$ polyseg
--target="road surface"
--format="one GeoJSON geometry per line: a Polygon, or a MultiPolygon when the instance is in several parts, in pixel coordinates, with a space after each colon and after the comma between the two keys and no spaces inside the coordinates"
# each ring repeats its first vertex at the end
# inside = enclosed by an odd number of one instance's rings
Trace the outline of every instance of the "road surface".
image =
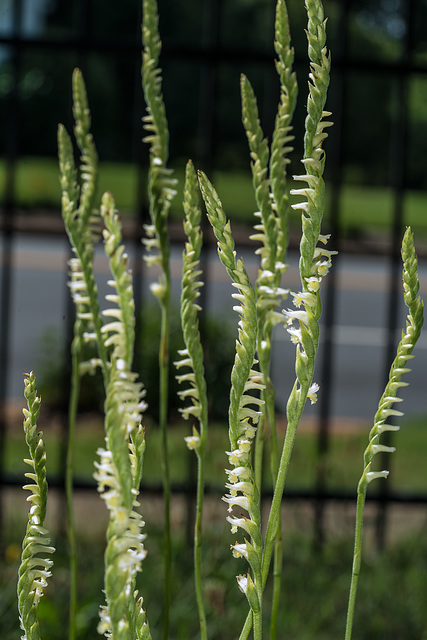
{"type": "MultiPolygon", "coordinates": [[[[340,256],[336,264],[337,287],[333,358],[333,389],[331,399],[331,415],[344,418],[369,418],[374,414],[384,383],[384,372],[388,292],[388,259],[380,257],[340,256]]],[[[31,370],[35,371],[43,358],[43,351],[55,349],[55,338],[60,346],[67,327],[66,263],[69,249],[66,238],[41,238],[19,233],[14,240],[12,258],[13,271],[12,276],[11,322],[7,399],[19,402],[22,397],[22,373],[31,370]]],[[[207,310],[233,322],[233,289],[226,273],[212,248],[207,259],[210,282],[206,297],[207,310]]],[[[413,372],[406,379],[411,385],[403,390],[404,403],[402,407],[407,415],[427,414],[427,399],[425,389],[427,370],[427,335],[422,335],[412,365],[413,372]]],[[[282,409],[294,379],[293,368],[294,346],[290,343],[288,334],[281,326],[275,332],[273,366],[273,377],[276,383],[278,404],[282,409]]],[[[172,254],[173,296],[179,298],[182,247],[173,247],[172,254]]],[[[96,260],[96,272],[101,295],[106,295],[108,272],[106,259],[99,253],[96,260]]],[[[292,290],[298,290],[297,255],[291,254],[289,267],[284,285],[292,290]]],[[[258,259],[248,249],[242,252],[250,277],[255,279],[258,259]]],[[[145,270],[141,285],[143,298],[150,299],[147,283],[155,277],[153,272],[145,270]]],[[[427,294],[427,263],[420,264],[421,295],[427,294]]],[[[322,385],[320,369],[323,352],[321,343],[319,355],[319,366],[314,379],[322,385]]],[[[406,313],[402,302],[399,312],[399,326],[404,326],[406,313]]],[[[307,406],[308,413],[316,411],[318,406],[307,406]]],[[[133,250],[130,246],[131,266],[132,262],[133,250]]]]}

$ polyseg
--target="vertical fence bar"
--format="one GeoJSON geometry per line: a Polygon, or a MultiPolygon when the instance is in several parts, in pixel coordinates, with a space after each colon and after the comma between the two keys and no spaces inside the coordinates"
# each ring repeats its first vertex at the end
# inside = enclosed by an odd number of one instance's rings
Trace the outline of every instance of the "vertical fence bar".
{"type": "MultiPolygon", "coordinates": [[[[7,99],[7,110],[8,128],[5,146],[6,166],[6,178],[3,217],[3,248],[1,278],[0,321],[0,475],[3,475],[5,463],[4,455],[7,432],[7,416],[6,409],[8,397],[8,369],[10,357],[10,336],[11,288],[14,234],[13,221],[16,209],[15,187],[16,183],[16,164],[18,156],[18,135],[17,130],[19,115],[19,82],[21,62],[21,31],[23,7],[22,0],[15,0],[13,7],[13,31],[11,40],[12,54],[11,53],[13,80],[13,87],[7,99]]],[[[3,483],[0,487],[0,541],[4,533],[3,520],[3,483]]]]}

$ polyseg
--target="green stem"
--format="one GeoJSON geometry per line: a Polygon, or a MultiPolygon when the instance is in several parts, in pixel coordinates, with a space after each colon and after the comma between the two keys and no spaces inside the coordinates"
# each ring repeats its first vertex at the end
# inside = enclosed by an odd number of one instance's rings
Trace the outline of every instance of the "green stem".
{"type": "Polygon", "coordinates": [[[207,425],[207,420],[201,419],[200,424],[201,441],[200,448],[197,455],[198,463],[197,494],[197,498],[196,517],[194,535],[194,557],[195,587],[199,616],[201,640],[207,640],[207,626],[203,595],[201,568],[202,534],[202,521],[204,497],[205,456],[207,425]]]}
{"type": "Polygon", "coordinates": [[[278,525],[278,533],[275,541],[274,554],[273,579],[273,593],[271,611],[270,636],[270,640],[274,640],[277,636],[277,619],[279,607],[282,577],[282,561],[283,557],[282,542],[282,533],[281,518],[278,525]]]}
{"type": "MultiPolygon", "coordinates": [[[[268,520],[262,565],[262,584],[264,589],[267,580],[271,558],[277,535],[278,535],[281,511],[281,505],[283,492],[292,452],[299,423],[306,399],[309,387],[309,383],[301,384],[299,394],[299,401],[292,416],[288,415],[288,423],[279,466],[270,512],[268,520]]],[[[288,406],[291,399],[296,392],[297,382],[296,381],[288,402],[288,406]]],[[[314,361],[310,367],[314,370],[314,361]]]]}
{"type": "MultiPolygon", "coordinates": [[[[275,640],[277,636],[277,620],[282,580],[282,561],[283,557],[282,546],[282,520],[279,516],[277,533],[275,541],[274,556],[273,579],[273,592],[271,612],[270,635],[270,640],[275,640]]],[[[277,435],[275,422],[270,422],[271,438],[271,467],[274,485],[276,484],[278,469],[278,456],[277,435]]],[[[268,392],[267,397],[267,403],[269,415],[274,411],[274,396],[268,392]],[[273,407],[269,406],[272,400],[273,407]]]]}
{"type": "Polygon", "coordinates": [[[246,620],[238,640],[247,640],[248,637],[252,627],[253,620],[252,609],[249,610],[246,620]]]}
{"type": "Polygon", "coordinates": [[[363,517],[366,494],[366,483],[364,483],[362,487],[360,482],[358,490],[356,514],[355,536],[351,582],[348,606],[346,625],[345,640],[351,640],[355,603],[361,564],[362,542],[363,517]]]}
{"type": "MultiPolygon", "coordinates": [[[[276,484],[278,472],[278,450],[277,433],[275,419],[274,392],[274,388],[269,377],[269,373],[271,358],[271,348],[258,349],[258,354],[260,362],[260,366],[266,386],[263,392],[263,398],[265,402],[264,414],[266,415],[270,431],[271,458],[270,459],[273,487],[276,484]]],[[[273,584],[273,592],[271,613],[270,634],[270,640],[274,640],[277,636],[277,619],[280,596],[282,576],[282,543],[281,539],[282,529],[281,519],[279,517],[277,535],[275,540],[274,557],[273,584]]],[[[271,331],[268,337],[268,344],[271,344],[271,331]]]]}
{"type": "Polygon", "coordinates": [[[264,408],[263,414],[261,419],[257,430],[255,442],[254,463],[254,471],[255,483],[261,494],[262,484],[262,476],[263,458],[264,446],[267,432],[268,424],[268,420],[264,408]]]}
{"type": "Polygon", "coordinates": [[[160,403],[159,410],[161,437],[161,459],[163,486],[165,527],[164,536],[164,603],[163,626],[163,639],[167,640],[169,632],[169,619],[171,595],[171,539],[170,508],[171,496],[167,429],[168,405],[169,348],[170,310],[170,275],[165,271],[165,293],[161,305],[161,333],[159,355],[160,379],[160,403]]]}
{"type": "Polygon", "coordinates": [[[254,640],[261,640],[262,638],[262,610],[260,609],[261,610],[257,612],[253,611],[253,620],[254,640]]]}
{"type": "MultiPolygon", "coordinates": [[[[77,344],[80,340],[78,325],[75,329],[74,343],[72,349],[72,360],[71,387],[68,416],[68,436],[65,480],[67,511],[67,530],[69,550],[70,591],[69,614],[69,640],[75,640],[76,634],[77,592],[77,546],[73,504],[73,469],[75,442],[76,420],[80,387],[79,362],[80,362],[79,351],[77,344]]],[[[77,325],[81,324],[77,320],[77,325]]]]}

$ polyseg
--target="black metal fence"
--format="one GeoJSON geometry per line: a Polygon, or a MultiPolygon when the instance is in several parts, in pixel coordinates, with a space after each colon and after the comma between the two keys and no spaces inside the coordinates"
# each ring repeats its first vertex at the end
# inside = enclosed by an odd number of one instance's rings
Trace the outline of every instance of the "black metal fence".
{"type": "MultiPolygon", "coordinates": [[[[74,65],[84,69],[93,114],[93,129],[101,160],[129,164],[136,168],[131,207],[134,213],[130,227],[136,254],[136,295],[142,295],[141,227],[147,216],[145,186],[147,151],[141,143],[143,100],[140,84],[140,42],[141,2],[134,0],[119,3],[79,0],[68,3],[27,0],[11,0],[0,5],[0,131],[2,163],[0,325],[0,474],[3,486],[12,481],[4,471],[9,406],[14,394],[10,387],[16,317],[12,312],[16,292],[17,242],[23,235],[33,231],[36,244],[45,234],[63,234],[59,213],[41,187],[32,200],[23,198],[20,178],[27,158],[52,158],[55,153],[57,121],[71,129],[71,75],[74,65]]],[[[328,106],[333,113],[335,125],[327,143],[329,200],[325,221],[332,234],[331,246],[340,252],[381,258],[382,274],[388,284],[382,300],[381,338],[376,346],[376,388],[379,397],[392,358],[401,317],[399,298],[400,241],[405,223],[412,222],[424,241],[427,218],[427,180],[423,162],[427,145],[427,36],[422,27],[427,17],[427,0],[325,0],[333,59],[333,72],[328,106]],[[372,228],[360,209],[349,222],[351,199],[344,192],[350,186],[386,192],[381,230],[372,228]],[[414,200],[426,208],[425,221],[415,214],[414,200]]],[[[179,3],[159,0],[165,99],[171,130],[171,162],[178,165],[189,156],[206,171],[247,171],[248,159],[245,137],[240,124],[239,75],[243,70],[254,83],[266,132],[271,131],[278,94],[272,45],[274,2],[208,0],[179,3]]],[[[290,492],[295,497],[314,500],[316,539],[323,539],[325,500],[353,499],[351,495],[328,490],[323,463],[330,446],[330,424],[336,413],[340,371],[339,333],[343,302],[340,291],[343,266],[339,256],[325,291],[324,337],[318,375],[323,388],[315,416],[318,455],[316,484],[308,491],[290,492]]],[[[307,67],[303,29],[305,16],[299,1],[288,2],[296,50],[296,67],[300,82],[300,107],[296,114],[295,170],[301,151],[299,133],[303,125],[307,67]]],[[[379,503],[377,532],[381,543],[385,535],[387,504],[391,501],[426,502],[427,495],[405,496],[394,493],[385,482],[375,498],[379,503]]],[[[426,365],[424,349],[418,359],[416,391],[421,389],[426,365]]],[[[64,261],[62,317],[70,318],[64,261]]],[[[414,404],[422,411],[423,396],[414,404]]],[[[43,182],[41,172],[35,181],[43,182]]],[[[63,331],[65,342],[70,332],[63,331]]]]}

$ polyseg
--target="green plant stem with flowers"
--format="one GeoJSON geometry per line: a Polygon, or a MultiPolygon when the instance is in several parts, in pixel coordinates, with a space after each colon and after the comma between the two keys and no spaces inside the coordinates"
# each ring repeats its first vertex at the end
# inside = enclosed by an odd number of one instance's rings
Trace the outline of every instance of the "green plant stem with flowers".
{"type": "MultiPolygon", "coordinates": [[[[75,305],[76,315],[74,325],[74,333],[71,348],[71,377],[68,419],[68,438],[65,479],[68,523],[67,527],[70,551],[70,597],[69,640],[74,640],[76,636],[77,586],[77,553],[73,506],[73,465],[75,453],[75,433],[81,378],[88,369],[88,364],[83,362],[82,349],[88,335],[98,332],[99,339],[101,327],[96,285],[92,268],[95,244],[99,239],[98,221],[95,211],[95,204],[98,160],[96,150],[90,130],[91,121],[85,85],[80,70],[75,70],[72,81],[73,95],[73,110],[75,122],[75,138],[81,155],[79,167],[75,166],[70,138],[61,124],[58,129],[58,145],[62,195],[62,214],[66,230],[72,244],[74,256],[69,262],[70,270],[69,288],[75,305]]],[[[107,358],[103,343],[100,347],[99,356],[105,379],[107,375],[107,358]]],[[[94,367],[91,363],[89,370],[94,367]]]]}
{"type": "MultiPolygon", "coordinates": [[[[290,191],[306,199],[293,207],[302,211],[302,235],[300,247],[300,269],[302,292],[292,294],[294,303],[298,310],[284,311],[289,332],[296,345],[296,380],[287,404],[287,430],[279,466],[275,460],[275,449],[273,445],[273,476],[275,480],[275,489],[268,520],[264,544],[259,548],[253,538],[239,547],[239,553],[247,558],[254,575],[254,580],[247,574],[243,588],[252,609],[240,638],[247,637],[253,623],[255,638],[260,633],[254,624],[261,618],[262,598],[276,541],[280,538],[281,502],[297,428],[307,399],[316,402],[318,386],[313,380],[315,357],[317,352],[321,307],[319,290],[321,279],[328,271],[332,252],[317,246],[318,242],[325,244],[328,238],[320,234],[324,205],[324,188],[323,175],[325,155],[322,145],[327,135],[324,129],[332,124],[326,118],[331,114],[324,110],[329,79],[330,59],[326,47],[326,24],[321,3],[307,1],[306,6],[308,17],[308,51],[311,64],[303,162],[306,173],[293,179],[306,182],[309,187],[290,191]]],[[[253,93],[246,79],[242,78],[243,118],[251,150],[254,185],[262,224],[258,226],[256,239],[261,240],[261,270],[257,285],[258,298],[253,309],[249,306],[238,309],[242,314],[240,343],[245,345],[246,353],[237,352],[239,364],[246,363],[246,368],[238,377],[240,385],[248,376],[247,363],[254,360],[257,338],[260,334],[258,319],[267,310],[268,329],[277,322],[275,311],[279,296],[287,293],[282,289],[278,295],[278,281],[269,282],[278,276],[283,268],[276,268],[278,263],[282,264],[285,246],[283,241],[285,228],[281,227],[282,218],[276,214],[277,208],[267,180],[268,147],[260,129],[253,93]],[[254,323],[251,331],[246,330],[254,323]]],[[[218,240],[220,258],[235,282],[240,282],[234,266],[234,247],[218,196],[205,177],[201,175],[201,187],[210,220],[218,240]]],[[[253,478],[250,461],[245,460],[246,465],[241,467],[243,475],[236,475],[233,494],[227,500],[231,504],[245,507],[257,529],[257,539],[261,539],[261,523],[252,515],[259,512],[260,470],[253,478]]],[[[279,34],[283,30],[283,4],[278,2],[276,28],[279,34]]],[[[268,358],[264,357],[260,376],[264,389],[268,381],[268,358]]],[[[262,356],[271,335],[263,332],[258,343],[262,356]]],[[[237,449],[231,452],[233,463],[237,465],[242,456],[237,449]]],[[[297,92],[293,84],[291,93],[288,86],[283,91],[287,100],[297,92]]],[[[276,633],[275,626],[277,607],[277,600],[273,612],[272,634],[276,633]]],[[[233,417],[233,375],[230,408],[230,425],[233,417]]],[[[236,442],[230,426],[230,444],[235,448],[236,442]]],[[[281,572],[279,545],[278,554],[277,578],[281,572]]],[[[276,600],[280,583],[277,579],[274,588],[276,600]]],[[[243,520],[240,525],[246,532],[247,518],[243,520]]],[[[290,114],[288,110],[285,120],[287,128],[290,114]]],[[[282,164],[285,155],[282,147],[282,164]]],[[[262,448],[262,438],[257,444],[262,448]]],[[[242,270],[237,262],[238,272],[242,270]]]]}
{"type": "Polygon", "coordinates": [[[149,251],[156,252],[146,257],[147,264],[160,266],[161,272],[158,281],[150,286],[160,305],[161,313],[161,324],[159,358],[159,389],[160,393],[159,418],[162,437],[162,470],[165,524],[164,541],[164,586],[163,639],[167,639],[169,631],[169,616],[171,596],[171,578],[172,550],[170,516],[170,506],[171,496],[167,431],[168,421],[168,395],[170,313],[170,301],[171,287],[169,238],[167,227],[168,214],[172,200],[176,194],[174,187],[176,182],[171,176],[172,171],[167,168],[169,148],[169,134],[162,92],[161,72],[158,66],[161,44],[158,28],[158,17],[157,2],[150,0],[143,0],[143,12],[142,39],[144,48],[142,58],[142,82],[147,109],[147,114],[144,118],[144,126],[148,134],[143,140],[150,146],[150,162],[148,184],[149,205],[151,224],[145,227],[146,232],[145,245],[149,251]]]}
{"type": "Polygon", "coordinates": [[[208,404],[203,352],[199,331],[198,313],[201,309],[196,301],[200,295],[199,290],[203,283],[197,280],[202,273],[199,268],[203,239],[200,227],[201,215],[197,177],[193,164],[189,161],[186,168],[183,205],[185,215],[184,228],[187,238],[183,258],[182,292],[181,297],[181,322],[186,349],[178,352],[182,359],[174,363],[178,370],[183,366],[191,371],[177,376],[179,383],[189,383],[189,388],[179,392],[181,400],[191,399],[192,404],[180,410],[185,419],[192,418],[198,420],[199,430],[194,425],[192,435],[185,438],[188,449],[195,451],[197,458],[197,483],[196,516],[194,530],[194,572],[196,596],[199,615],[201,640],[207,640],[207,625],[203,594],[202,571],[202,526],[204,495],[205,463],[208,428],[208,404]]]}
{"type": "MultiPolygon", "coordinates": [[[[298,91],[296,76],[293,70],[294,51],[291,46],[288,15],[285,2],[279,1],[276,6],[275,33],[276,69],[280,78],[280,97],[270,149],[261,127],[255,95],[249,81],[244,75],[241,80],[242,117],[248,140],[252,160],[251,165],[255,197],[259,210],[256,214],[260,221],[255,227],[256,232],[251,239],[261,242],[259,275],[256,282],[258,331],[257,336],[257,352],[265,387],[262,392],[262,419],[257,431],[254,458],[255,481],[259,488],[262,484],[262,469],[264,442],[268,431],[271,441],[271,455],[270,462],[273,484],[276,483],[279,461],[275,417],[275,398],[274,387],[270,378],[272,332],[275,326],[283,320],[282,316],[277,312],[277,308],[290,292],[280,286],[282,277],[286,269],[290,204],[286,187],[287,177],[288,155],[293,150],[292,119],[298,91]]],[[[270,635],[273,640],[277,634],[276,626],[280,594],[282,569],[281,521],[279,526],[275,542],[274,565],[274,579],[270,635]]]]}
{"type": "Polygon", "coordinates": [[[351,640],[358,581],[361,567],[363,517],[367,488],[371,481],[380,478],[386,478],[390,473],[386,470],[376,471],[372,469],[375,455],[380,452],[393,453],[395,448],[382,444],[380,440],[383,433],[391,431],[398,431],[400,426],[386,422],[404,414],[400,411],[392,408],[393,404],[403,401],[397,395],[400,388],[408,385],[400,379],[411,370],[406,366],[409,360],[413,358],[412,352],[421,332],[423,321],[423,302],[418,294],[419,290],[419,282],[417,270],[417,259],[413,242],[413,234],[408,226],[403,239],[402,248],[403,271],[402,275],[404,294],[404,300],[409,312],[407,317],[406,328],[402,333],[402,338],[398,346],[396,356],[390,368],[389,379],[379,403],[378,409],[374,419],[374,424],[369,435],[369,443],[364,454],[364,467],[357,491],[356,522],[352,574],[348,607],[345,640],[351,640]]]}

